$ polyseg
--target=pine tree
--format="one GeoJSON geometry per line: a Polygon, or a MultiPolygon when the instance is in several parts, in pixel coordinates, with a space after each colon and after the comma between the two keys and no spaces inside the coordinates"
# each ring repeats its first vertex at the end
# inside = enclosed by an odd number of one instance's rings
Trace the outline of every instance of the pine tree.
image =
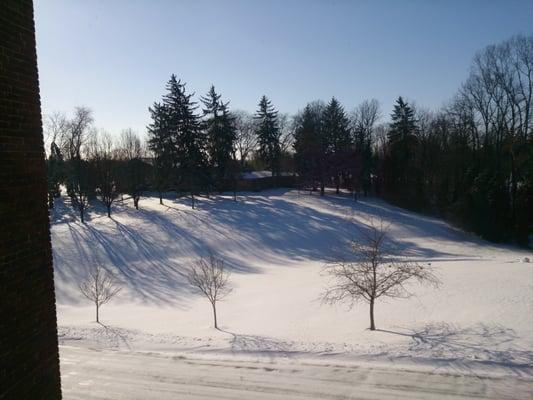
{"type": "Polygon", "coordinates": [[[256,113],[255,118],[257,122],[257,129],[256,134],[258,138],[259,146],[259,155],[271,171],[273,176],[277,176],[279,175],[281,151],[280,142],[280,132],[277,117],[278,112],[273,107],[270,100],[264,95],[263,95],[259,103],[259,108],[256,113]]]}
{"type": "Polygon", "coordinates": [[[396,193],[402,203],[409,202],[408,197],[413,195],[415,188],[412,181],[419,175],[413,169],[415,148],[417,144],[417,136],[418,128],[414,109],[400,96],[397,100],[393,110],[388,138],[390,149],[390,162],[388,170],[388,182],[387,184],[389,192],[396,193]]]}
{"type": "Polygon", "coordinates": [[[63,157],[60,149],[58,145],[53,141],[50,146],[50,155],[47,160],[46,167],[47,165],[48,198],[48,205],[51,210],[54,206],[54,198],[60,197],[60,184],[64,182],[65,176],[65,167],[63,157]]]}
{"type": "Polygon", "coordinates": [[[315,190],[318,182],[321,188],[321,195],[324,195],[325,175],[325,163],[326,141],[324,140],[321,120],[322,116],[323,108],[322,104],[318,103],[307,104],[304,110],[296,119],[296,126],[294,136],[294,146],[296,167],[302,183],[307,183],[312,185],[312,189],[315,190]]]}
{"type": "Polygon", "coordinates": [[[171,181],[171,176],[174,170],[175,148],[173,144],[169,124],[168,113],[165,106],[156,102],[149,110],[153,122],[147,127],[148,131],[148,148],[154,153],[154,181],[155,187],[159,194],[160,204],[163,204],[162,195],[163,191],[169,188],[171,181]]]}
{"type": "Polygon", "coordinates": [[[327,154],[331,168],[331,174],[334,178],[337,193],[339,193],[340,183],[341,179],[348,174],[350,167],[350,156],[353,152],[352,145],[352,140],[350,132],[349,120],[341,104],[333,97],[324,111],[323,116],[323,128],[325,137],[327,141],[327,154]]]}
{"type": "Polygon", "coordinates": [[[390,129],[388,135],[389,143],[406,142],[413,138],[417,131],[417,125],[414,110],[400,95],[395,105],[391,117],[392,121],[390,125],[390,129]]]}
{"type": "Polygon", "coordinates": [[[230,114],[227,107],[229,103],[225,103],[220,100],[221,95],[217,94],[213,85],[212,85],[209,91],[201,100],[204,106],[203,111],[204,118],[203,123],[204,132],[207,142],[207,151],[209,159],[209,166],[214,172],[214,180],[220,189],[224,179],[228,178],[231,173],[232,169],[230,165],[236,136],[235,128],[233,118],[230,114]]]}
{"type": "Polygon", "coordinates": [[[163,98],[163,102],[169,111],[169,121],[173,142],[176,147],[176,164],[178,172],[178,182],[189,190],[191,194],[192,208],[195,208],[195,194],[201,186],[205,186],[207,182],[207,166],[204,148],[205,144],[205,140],[200,129],[199,119],[195,112],[197,108],[196,103],[191,100],[193,94],[185,94],[185,84],[180,81],[176,80],[176,76],[172,75],[167,85],[168,92],[163,98]]]}
{"type": "Polygon", "coordinates": [[[187,190],[191,193],[192,207],[195,208],[195,195],[201,187],[207,187],[207,164],[205,150],[205,138],[201,129],[199,118],[196,113],[196,104],[192,99],[193,94],[186,94],[185,85],[173,74],[166,86],[167,93],[163,97],[163,102],[156,113],[156,117],[164,117],[157,124],[163,123],[162,140],[163,154],[170,159],[176,182],[180,187],[187,190]]]}

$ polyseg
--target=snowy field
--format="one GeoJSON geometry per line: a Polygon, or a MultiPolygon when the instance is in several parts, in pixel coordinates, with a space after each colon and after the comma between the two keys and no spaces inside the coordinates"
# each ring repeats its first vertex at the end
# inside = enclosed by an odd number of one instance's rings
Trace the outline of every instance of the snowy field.
{"type": "MultiPolygon", "coordinates": [[[[361,365],[371,365],[376,373],[359,381],[374,383],[382,378],[380,368],[404,371],[423,371],[431,385],[430,373],[461,379],[447,381],[452,394],[457,385],[470,386],[469,376],[499,384],[513,381],[512,389],[502,386],[499,397],[485,387],[486,398],[529,398],[533,392],[533,263],[521,262],[526,257],[533,259],[531,251],[489,244],[436,219],[401,210],[377,199],[362,199],[356,204],[347,196],[329,195],[323,198],[290,190],[275,190],[241,195],[236,204],[229,195],[200,199],[197,210],[190,210],[189,199],[167,199],[162,207],[157,198],[141,199],[139,212],[128,202],[116,204],[110,220],[101,209],[92,209],[84,226],[66,203],[59,201],[51,217],[63,386],[69,389],[69,372],[91,371],[102,379],[107,375],[82,359],[115,357],[115,362],[130,366],[132,370],[153,362],[168,373],[169,368],[186,369],[178,360],[190,360],[190,380],[204,373],[210,359],[221,380],[230,370],[254,381],[247,363],[263,364],[276,370],[291,368],[304,371],[293,382],[301,385],[319,375],[326,380],[338,377],[340,386],[349,384],[346,367],[363,374],[361,365]],[[421,263],[430,263],[442,282],[440,289],[412,286],[415,296],[406,300],[377,301],[376,320],[378,331],[369,332],[368,305],[361,304],[354,307],[321,305],[320,296],[328,281],[321,273],[325,262],[345,253],[348,239],[354,239],[368,217],[383,217],[391,223],[391,234],[405,254],[421,263]],[[232,271],[233,293],[218,306],[220,331],[214,330],[209,302],[190,291],[182,272],[190,262],[211,251],[224,258],[232,271]],[[118,298],[101,308],[101,325],[94,323],[94,307],[80,295],[77,285],[96,261],[103,264],[120,278],[124,287],[118,298]],[[238,363],[239,368],[215,366],[221,363],[238,363]],[[342,373],[332,373],[334,364],[342,373]]],[[[99,384],[96,377],[74,385],[79,390],[99,384]]],[[[354,393],[349,397],[340,389],[338,398],[358,398],[354,393]]],[[[77,398],[74,391],[66,392],[66,398],[77,398]]],[[[290,374],[284,373],[285,383],[290,386],[290,374]]],[[[438,392],[421,398],[440,398],[438,392]]]]}

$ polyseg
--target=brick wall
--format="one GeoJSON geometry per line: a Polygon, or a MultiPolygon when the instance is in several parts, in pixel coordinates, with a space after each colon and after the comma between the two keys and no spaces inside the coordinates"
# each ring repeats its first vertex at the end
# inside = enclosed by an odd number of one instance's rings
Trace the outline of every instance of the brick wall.
{"type": "Polygon", "coordinates": [[[55,304],[48,213],[46,205],[46,181],[35,41],[32,0],[2,0],[0,4],[0,399],[43,399],[52,400],[61,398],[60,389],[55,304]]]}

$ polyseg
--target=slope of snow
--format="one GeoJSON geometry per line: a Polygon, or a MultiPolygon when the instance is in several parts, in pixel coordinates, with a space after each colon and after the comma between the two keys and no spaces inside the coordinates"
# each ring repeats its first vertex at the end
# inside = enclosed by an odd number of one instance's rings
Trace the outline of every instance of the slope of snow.
{"type": "Polygon", "coordinates": [[[111,220],[100,210],[92,210],[83,226],[67,204],[60,202],[51,216],[60,343],[70,345],[163,352],[218,358],[228,357],[270,361],[285,359],[346,362],[369,360],[400,364],[427,365],[444,370],[511,374],[530,377],[533,373],[533,264],[519,261],[532,254],[509,246],[495,246],[460,231],[440,220],[405,211],[376,199],[362,199],[356,204],[346,196],[329,195],[323,198],[290,190],[274,190],[265,192],[241,195],[237,204],[228,195],[199,200],[198,210],[190,210],[188,199],[170,199],[162,207],[156,198],[141,199],[139,212],[127,202],[115,206],[111,220]],[[321,305],[320,295],[328,282],[321,272],[327,260],[346,254],[347,240],[357,238],[357,228],[364,229],[367,218],[380,216],[391,222],[391,234],[404,254],[423,263],[430,263],[442,281],[440,289],[412,286],[415,297],[405,300],[379,301],[376,306],[377,332],[368,331],[368,308],[364,303],[354,307],[321,305]],[[224,258],[232,271],[233,293],[218,307],[221,331],[213,330],[209,303],[191,291],[182,272],[191,261],[212,251],[224,258]],[[101,308],[102,325],[95,324],[93,306],[78,293],[77,285],[95,261],[102,263],[120,278],[124,287],[119,297],[101,308]]]}

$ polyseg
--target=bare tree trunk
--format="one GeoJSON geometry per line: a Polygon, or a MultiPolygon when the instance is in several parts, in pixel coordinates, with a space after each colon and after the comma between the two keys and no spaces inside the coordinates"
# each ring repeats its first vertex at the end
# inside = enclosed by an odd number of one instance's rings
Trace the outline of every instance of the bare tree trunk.
{"type": "Polygon", "coordinates": [[[159,197],[160,205],[164,205],[163,204],[162,192],[159,192],[159,197]]]}
{"type": "Polygon", "coordinates": [[[192,209],[195,209],[195,199],[194,194],[195,193],[191,192],[191,199],[192,205],[192,209]]]}
{"type": "Polygon", "coordinates": [[[353,198],[354,202],[357,202],[357,181],[358,181],[356,177],[354,175],[353,190],[353,198]]]}
{"type": "Polygon", "coordinates": [[[96,302],[96,322],[99,323],[99,306],[96,302]]]}
{"type": "Polygon", "coordinates": [[[111,207],[110,205],[106,205],[107,210],[107,214],[108,218],[111,218],[111,207]]]}
{"type": "Polygon", "coordinates": [[[325,186],[323,181],[322,179],[320,186],[320,196],[324,196],[325,194],[325,186]]]}
{"type": "Polygon", "coordinates": [[[377,328],[375,326],[374,315],[374,299],[372,298],[370,302],[370,330],[373,331],[377,328]]]}
{"type": "Polygon", "coordinates": [[[213,313],[214,321],[214,325],[215,329],[219,329],[218,327],[217,320],[216,307],[216,303],[214,302],[212,302],[213,313]]]}
{"type": "Polygon", "coordinates": [[[81,222],[84,223],[84,208],[82,207],[80,207],[80,212],[81,222]]]}
{"type": "Polygon", "coordinates": [[[234,176],[233,183],[233,193],[234,201],[237,202],[237,184],[238,186],[237,181],[237,180],[234,176]]]}
{"type": "Polygon", "coordinates": [[[134,196],[133,201],[134,199],[134,205],[137,211],[138,209],[139,211],[139,203],[140,197],[138,196],[134,196]]]}
{"type": "Polygon", "coordinates": [[[511,198],[511,226],[514,232],[515,231],[516,219],[516,199],[517,187],[518,187],[516,175],[515,160],[514,153],[511,149],[511,192],[510,190],[511,198]]]}

